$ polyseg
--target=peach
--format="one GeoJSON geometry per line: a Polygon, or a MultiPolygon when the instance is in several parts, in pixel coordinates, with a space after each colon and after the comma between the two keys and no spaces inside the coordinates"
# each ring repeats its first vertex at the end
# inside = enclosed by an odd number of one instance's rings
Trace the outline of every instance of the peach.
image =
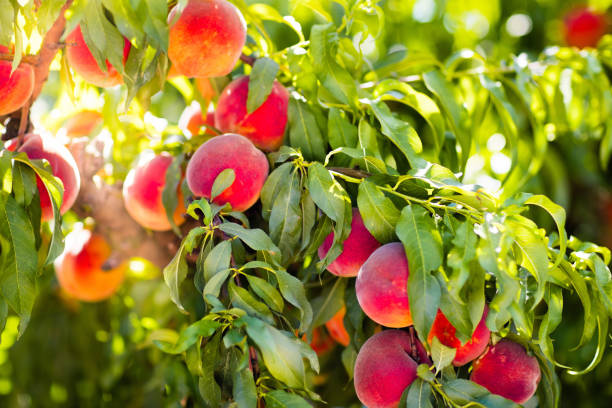
{"type": "Polygon", "coordinates": [[[485,306],[484,313],[471,338],[464,345],[456,336],[456,329],[448,320],[444,314],[439,309],[428,337],[428,341],[430,345],[435,335],[444,346],[456,349],[455,357],[453,361],[453,365],[458,366],[462,366],[472,361],[481,355],[487,347],[490,336],[490,332],[485,322],[488,311],[488,307],[485,306]]]}
{"type": "MultiPolygon", "coordinates": [[[[370,233],[365,226],[362,218],[357,208],[353,208],[352,213],[351,232],[343,244],[343,251],[331,264],[327,266],[327,270],[335,275],[345,277],[353,277],[358,275],[359,270],[371,254],[381,245],[370,233]]],[[[334,239],[334,234],[332,231],[326,238],[323,243],[318,249],[319,258],[323,259],[331,247],[334,239]]]]}
{"type": "Polygon", "coordinates": [[[194,195],[200,197],[210,198],[213,185],[216,178],[224,169],[233,169],[235,177],[234,182],[213,200],[216,204],[223,205],[227,203],[231,204],[233,210],[241,212],[247,210],[258,200],[260,192],[267,177],[269,166],[266,156],[259,150],[245,137],[235,134],[224,134],[210,139],[198,148],[187,165],[186,176],[187,182],[194,195]]]}
{"type": "Polygon", "coordinates": [[[109,270],[105,270],[105,264],[111,253],[111,248],[101,235],[93,234],[90,230],[76,229],[66,236],[66,246],[64,252],[55,260],[56,275],[61,288],[71,296],[83,301],[96,302],[107,298],[117,291],[123,280],[126,268],[126,263],[109,270]]]}
{"type": "Polygon", "coordinates": [[[170,26],[168,56],[178,72],[189,77],[207,77],[224,76],[231,72],[239,58],[246,40],[246,24],[240,11],[232,4],[225,0],[189,0],[181,15],[177,16],[178,8],[174,7],[169,14],[168,19],[170,26]]]}
{"type": "MultiPolygon", "coordinates": [[[[313,330],[312,335],[312,339],[309,345],[317,355],[321,356],[321,355],[325,354],[333,349],[335,345],[335,343],[333,339],[319,327],[318,327],[313,330]]],[[[306,334],[302,336],[302,341],[307,341],[306,334]]]]}
{"type": "Polygon", "coordinates": [[[412,324],[412,319],[410,311],[407,289],[407,282],[409,275],[408,263],[403,245],[397,242],[383,245],[374,251],[362,266],[356,280],[356,292],[358,301],[365,314],[375,322],[387,327],[399,328],[408,326],[412,324]]]}
{"type": "Polygon", "coordinates": [[[238,133],[248,138],[259,148],[265,151],[275,151],[282,145],[288,116],[288,105],[289,95],[286,89],[279,83],[275,81],[271,92],[263,104],[250,114],[247,113],[247,103],[249,76],[243,76],[231,82],[220,95],[215,113],[215,126],[223,132],[238,133]]]}
{"type": "Polygon", "coordinates": [[[65,121],[63,127],[66,133],[66,136],[71,138],[91,135],[91,133],[103,124],[103,117],[99,112],[91,110],[84,110],[75,114],[65,121]]]}
{"type": "MultiPolygon", "coordinates": [[[[11,75],[12,67],[12,61],[0,60],[0,115],[4,115],[15,111],[22,107],[30,98],[33,92],[35,76],[33,68],[30,64],[24,63],[20,63],[16,70],[11,75]]],[[[0,53],[7,54],[9,53],[8,47],[0,46],[0,53]]]]}
{"type": "MultiPolygon", "coordinates": [[[[158,231],[170,230],[172,228],[167,216],[162,200],[162,195],[165,184],[166,173],[173,160],[172,156],[166,153],[162,153],[131,169],[126,178],[123,187],[123,196],[125,207],[132,218],[143,227],[158,231]]],[[[183,197],[179,187],[177,191],[178,199],[178,204],[173,215],[173,219],[176,225],[181,225],[184,221],[183,215],[186,211],[183,202],[183,197]]]]}
{"type": "MultiPolygon", "coordinates": [[[[194,136],[200,134],[200,130],[204,125],[214,127],[214,109],[210,106],[205,117],[202,113],[200,105],[196,102],[185,108],[179,119],[179,128],[189,136],[194,136]]],[[[215,136],[215,132],[208,128],[202,134],[215,136]]]]}
{"type": "Polygon", "coordinates": [[[488,389],[491,393],[499,395],[522,405],[533,396],[537,388],[541,375],[539,365],[536,358],[527,354],[525,348],[521,345],[512,341],[504,339],[488,349],[486,353],[473,363],[473,370],[470,379],[488,389]]]}
{"type": "MultiPolygon", "coordinates": [[[[66,55],[69,65],[86,81],[98,87],[110,87],[122,84],[123,80],[121,74],[112,66],[108,60],[106,62],[106,73],[100,68],[85,41],[82,34],[81,27],[77,26],[66,38],[66,55]]],[[[131,43],[126,39],[124,39],[123,58],[124,65],[131,49],[131,43]]]]}
{"type": "Polygon", "coordinates": [[[415,380],[418,363],[411,354],[415,346],[409,334],[399,330],[386,330],[374,335],[363,344],[357,356],[354,369],[354,384],[357,395],[360,401],[369,408],[392,408],[397,407],[403,391],[415,380]]]}
{"type": "MultiPolygon", "coordinates": [[[[50,137],[42,137],[36,134],[27,134],[24,138],[24,143],[19,149],[20,152],[24,152],[30,160],[46,159],[49,163],[51,167],[53,175],[62,181],[64,188],[63,200],[60,207],[60,213],[63,214],[71,208],[75,201],[80,189],[80,174],[76,163],[70,151],[62,144],[54,138],[50,137]]],[[[50,197],[42,181],[37,177],[37,184],[40,196],[42,219],[46,221],[53,219],[53,210],[50,197]]],[[[17,145],[17,139],[13,139],[5,145],[8,150],[14,151],[17,145]]]]}
{"type": "Polygon", "coordinates": [[[608,22],[605,15],[593,12],[586,8],[577,8],[567,14],[564,19],[565,33],[565,41],[568,45],[580,48],[589,47],[596,47],[599,40],[608,30],[608,22]]]}
{"type": "Polygon", "coordinates": [[[346,308],[343,306],[330,320],[325,323],[325,325],[332,339],[338,343],[344,346],[348,346],[350,342],[350,337],[345,327],[343,322],[346,312],[346,308]]]}

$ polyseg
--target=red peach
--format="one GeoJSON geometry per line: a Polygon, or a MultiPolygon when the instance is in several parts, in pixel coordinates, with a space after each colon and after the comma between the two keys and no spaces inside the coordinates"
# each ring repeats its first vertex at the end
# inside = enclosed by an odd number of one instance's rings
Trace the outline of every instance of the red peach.
{"type": "MultiPolygon", "coordinates": [[[[171,226],[162,201],[162,195],[165,184],[166,173],[173,160],[172,156],[166,153],[151,158],[147,161],[130,170],[123,185],[123,196],[125,207],[132,218],[143,227],[159,231],[170,230],[171,226]]],[[[183,202],[183,197],[179,187],[177,192],[178,198],[178,204],[173,216],[175,224],[180,226],[184,221],[183,215],[186,211],[183,202]]]]}
{"type": "Polygon", "coordinates": [[[452,364],[458,366],[462,366],[472,361],[481,355],[487,347],[490,336],[490,332],[485,322],[489,307],[485,307],[483,315],[470,340],[462,345],[461,341],[456,337],[456,329],[448,320],[444,314],[439,309],[428,337],[428,341],[431,345],[434,335],[445,346],[456,349],[456,354],[452,364]]]}
{"type": "Polygon", "coordinates": [[[175,6],[169,14],[168,21],[170,25],[168,56],[180,74],[190,77],[211,77],[228,75],[235,66],[240,56],[246,40],[246,24],[240,11],[232,4],[225,0],[189,0],[179,17],[175,16],[179,10],[175,6]]]}
{"type": "Polygon", "coordinates": [[[235,134],[225,134],[211,139],[198,148],[187,165],[186,176],[187,182],[194,195],[200,197],[210,198],[213,185],[216,178],[224,169],[233,169],[235,176],[234,182],[213,200],[217,204],[221,205],[229,203],[234,211],[244,211],[251,207],[259,198],[260,192],[267,177],[269,166],[266,156],[259,150],[245,137],[235,134]]]}
{"type": "Polygon", "coordinates": [[[408,263],[403,245],[397,242],[382,245],[374,251],[360,269],[356,282],[356,292],[359,303],[365,314],[374,321],[384,326],[396,328],[405,327],[412,324],[412,319],[410,311],[407,289],[407,282],[409,275],[408,263]]]}
{"type": "MultiPolygon", "coordinates": [[[[30,160],[46,159],[49,163],[51,167],[53,175],[62,181],[64,188],[63,200],[59,210],[62,215],[71,208],[75,201],[80,189],[80,174],[76,163],[70,151],[62,144],[54,138],[50,137],[42,137],[36,134],[29,134],[24,137],[24,143],[19,149],[20,152],[24,152],[30,160]]],[[[42,181],[37,176],[37,184],[40,196],[42,219],[46,221],[53,219],[53,211],[50,197],[42,181]]],[[[17,139],[13,139],[5,145],[8,150],[14,151],[17,144],[17,139]]]]}
{"type": "Polygon", "coordinates": [[[90,135],[95,130],[103,123],[103,117],[99,112],[91,110],[84,110],[79,112],[67,119],[63,126],[67,137],[71,138],[90,135]]]}
{"type": "Polygon", "coordinates": [[[104,265],[111,253],[111,249],[104,238],[87,230],[79,229],[70,233],[66,238],[66,246],[64,252],[55,260],[56,275],[61,288],[72,296],[80,300],[92,302],[103,300],[114,294],[123,281],[127,264],[122,264],[115,268],[106,271],[104,265]]]}
{"type": "Polygon", "coordinates": [[[509,340],[504,339],[488,349],[486,353],[473,363],[473,370],[470,379],[488,389],[491,393],[499,395],[522,405],[533,396],[537,388],[541,375],[539,365],[536,358],[527,354],[522,345],[509,340]]]}
{"type": "Polygon", "coordinates": [[[344,325],[344,317],[346,313],[346,308],[343,306],[330,320],[325,323],[325,325],[332,339],[333,339],[338,343],[344,346],[348,346],[350,342],[350,337],[344,325]]]}
{"type": "MultiPolygon", "coordinates": [[[[15,111],[22,107],[30,98],[32,94],[34,86],[34,71],[32,65],[25,63],[20,63],[16,70],[11,75],[12,67],[12,61],[0,60],[0,115],[4,115],[15,111]]],[[[9,54],[8,48],[0,45],[0,53],[9,54]]]]}
{"type": "Polygon", "coordinates": [[[565,31],[565,40],[568,45],[580,48],[597,46],[598,40],[607,32],[608,26],[607,17],[603,14],[596,13],[586,8],[577,8],[567,14],[564,19],[565,31]]]}
{"type": "MultiPolygon", "coordinates": [[[[370,233],[365,226],[362,218],[357,208],[353,208],[352,213],[351,232],[343,244],[343,251],[331,264],[327,266],[327,270],[335,275],[345,277],[352,277],[357,276],[360,268],[372,253],[381,245],[370,233]]],[[[323,243],[318,249],[319,258],[323,259],[331,247],[334,239],[334,234],[332,231],[326,238],[323,243]]]]}
{"type": "Polygon", "coordinates": [[[275,81],[271,92],[263,104],[251,113],[247,115],[247,104],[249,76],[243,76],[233,81],[224,89],[219,98],[215,114],[215,126],[223,132],[238,133],[248,138],[259,148],[265,151],[275,151],[282,145],[288,116],[288,105],[289,95],[286,89],[279,83],[275,81]]]}
{"type": "MultiPolygon", "coordinates": [[[[205,118],[202,112],[200,105],[197,102],[185,108],[179,119],[179,128],[189,136],[194,136],[200,134],[200,128],[206,125],[214,127],[214,110],[210,105],[205,118]]],[[[202,134],[214,136],[216,133],[207,127],[202,134]]]]}
{"type": "MultiPolygon", "coordinates": [[[[106,64],[107,72],[102,71],[84,40],[80,26],[78,26],[66,37],[66,55],[69,65],[86,81],[98,87],[110,87],[124,83],[121,74],[112,66],[107,59],[106,64]]],[[[127,60],[131,47],[131,43],[124,38],[123,61],[124,65],[127,60]]]]}
{"type": "Polygon", "coordinates": [[[403,392],[414,380],[417,376],[416,372],[418,364],[410,355],[414,345],[408,333],[398,330],[387,330],[374,335],[363,344],[357,356],[354,371],[354,384],[357,395],[360,401],[369,408],[393,408],[397,407],[403,392]]]}

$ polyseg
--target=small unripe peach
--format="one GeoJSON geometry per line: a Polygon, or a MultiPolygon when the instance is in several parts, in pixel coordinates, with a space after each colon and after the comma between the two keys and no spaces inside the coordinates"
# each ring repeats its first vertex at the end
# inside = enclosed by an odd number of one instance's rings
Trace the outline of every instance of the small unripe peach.
{"type": "Polygon", "coordinates": [[[266,156],[259,150],[245,137],[235,134],[224,134],[210,139],[197,149],[188,164],[186,172],[187,183],[195,196],[210,198],[214,181],[221,172],[226,169],[233,169],[235,177],[233,183],[214,199],[214,203],[221,205],[229,203],[234,211],[244,211],[251,207],[259,198],[260,192],[267,177],[269,166],[266,156]]]}
{"type": "Polygon", "coordinates": [[[536,358],[527,354],[525,348],[521,345],[512,341],[504,339],[488,349],[486,353],[473,363],[473,370],[470,379],[488,389],[491,393],[499,395],[522,405],[533,396],[537,389],[541,374],[538,362],[536,358]]]}
{"type": "Polygon", "coordinates": [[[275,151],[282,145],[288,116],[288,105],[289,95],[286,89],[279,83],[275,81],[271,92],[261,106],[251,113],[247,114],[247,104],[249,77],[243,76],[233,81],[224,89],[219,98],[215,114],[215,125],[220,131],[240,134],[248,138],[259,148],[265,151],[275,151]]]}
{"type": "Polygon", "coordinates": [[[102,236],[94,234],[87,230],[79,229],[70,233],[66,238],[66,246],[64,252],[55,261],[56,276],[62,289],[72,296],[80,300],[94,302],[108,298],[117,290],[123,281],[126,268],[125,263],[107,270],[105,264],[111,254],[111,248],[102,236]]]}
{"type": "MultiPolygon", "coordinates": [[[[30,98],[32,94],[34,86],[34,72],[33,67],[29,64],[21,63],[11,75],[12,67],[12,61],[0,60],[0,115],[4,115],[15,111],[22,107],[30,98]]],[[[8,48],[0,45],[0,53],[9,54],[8,48]]]]}
{"type": "Polygon", "coordinates": [[[461,341],[456,336],[456,329],[448,320],[444,314],[439,309],[428,337],[428,341],[431,345],[434,336],[445,346],[456,349],[455,357],[453,361],[453,365],[458,366],[462,366],[472,361],[481,355],[487,347],[490,336],[490,332],[485,322],[488,311],[488,307],[485,306],[484,313],[472,336],[469,341],[462,345],[461,341]]]}
{"type": "MultiPolygon", "coordinates": [[[[353,277],[357,275],[361,267],[372,253],[381,245],[370,233],[365,226],[362,218],[357,208],[353,208],[352,213],[351,231],[348,237],[343,243],[343,248],[342,252],[331,264],[327,266],[327,270],[335,275],[345,277],[353,277]]],[[[333,244],[334,234],[332,231],[326,238],[318,250],[319,259],[323,259],[333,244]]]]}
{"type": "MultiPolygon", "coordinates": [[[[197,102],[185,108],[179,119],[179,128],[189,136],[194,136],[200,134],[200,129],[204,126],[209,126],[214,127],[214,109],[210,106],[205,117],[203,114],[200,106],[197,102]]],[[[215,135],[214,131],[207,127],[203,133],[206,135],[215,135]]]]}
{"type": "MultiPolygon", "coordinates": [[[[162,201],[162,195],[165,185],[167,170],[173,160],[172,156],[166,153],[162,153],[141,164],[129,172],[125,180],[123,188],[123,196],[126,209],[132,218],[141,225],[146,228],[159,231],[170,230],[171,226],[162,201]]],[[[179,187],[177,192],[178,198],[178,204],[172,217],[176,225],[182,224],[185,220],[183,216],[185,209],[183,202],[183,197],[179,187]]]]}
{"type": "MultiPolygon", "coordinates": [[[[112,66],[107,59],[106,64],[107,72],[102,71],[84,40],[80,26],[78,26],[66,37],[66,55],[69,65],[86,81],[98,87],[110,87],[124,83],[121,74],[112,66]]],[[[131,43],[126,39],[124,39],[123,58],[123,63],[126,63],[131,47],[131,43]]]]}
{"type": "Polygon", "coordinates": [[[181,15],[177,16],[178,8],[174,7],[169,14],[168,21],[170,25],[168,56],[180,74],[190,77],[211,77],[228,75],[235,66],[239,58],[246,40],[246,24],[240,11],[232,4],[225,0],[189,0],[181,15]]]}
{"type": "Polygon", "coordinates": [[[386,244],[375,250],[361,267],[356,282],[356,290],[357,298],[362,309],[367,316],[375,322],[387,327],[398,328],[409,326],[412,322],[407,291],[407,283],[409,275],[408,263],[403,245],[397,242],[386,244]]]}
{"type": "Polygon", "coordinates": [[[333,339],[338,343],[344,346],[348,346],[350,342],[350,337],[344,325],[344,317],[346,314],[346,308],[343,306],[330,320],[325,323],[325,325],[332,339],[333,339]]]}
{"type": "MultiPolygon", "coordinates": [[[[18,151],[26,153],[30,160],[46,159],[50,164],[53,175],[62,181],[64,189],[63,200],[59,210],[62,215],[71,208],[75,201],[80,189],[80,174],[76,163],[71,153],[66,147],[53,137],[42,137],[36,134],[27,134],[24,138],[24,142],[18,151]]],[[[42,181],[37,176],[37,184],[40,196],[41,211],[43,220],[47,221],[53,219],[53,210],[50,197],[42,181]]],[[[8,150],[14,151],[17,146],[17,139],[13,139],[5,145],[8,150]]]]}

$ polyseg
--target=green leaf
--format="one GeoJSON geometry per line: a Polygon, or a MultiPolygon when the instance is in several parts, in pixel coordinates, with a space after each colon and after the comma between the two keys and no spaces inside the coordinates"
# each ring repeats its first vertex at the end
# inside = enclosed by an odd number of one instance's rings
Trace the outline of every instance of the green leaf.
{"type": "Polygon", "coordinates": [[[313,318],[313,313],[312,308],[307,298],[303,283],[298,279],[284,270],[280,269],[276,271],[279,288],[284,298],[290,303],[299,309],[300,313],[300,326],[299,330],[303,331],[305,327],[309,326],[313,318]]]}
{"type": "Polygon", "coordinates": [[[281,390],[275,390],[265,394],[264,399],[268,408],[311,408],[311,405],[304,399],[298,395],[294,394],[281,390]]]}
{"type": "Polygon", "coordinates": [[[343,111],[337,108],[332,107],[329,111],[328,118],[328,133],[329,143],[334,150],[341,147],[356,147],[358,143],[358,132],[356,127],[350,123],[343,111]]]}
{"type": "MultiPolygon", "coordinates": [[[[257,408],[257,393],[252,371],[249,367],[242,369],[235,367],[233,374],[233,398],[239,408],[257,408]]],[[[248,357],[248,351],[246,357],[248,357]]]]}
{"type": "Polygon", "coordinates": [[[438,337],[434,336],[431,345],[431,356],[437,373],[438,373],[445,368],[451,365],[455,357],[457,349],[448,347],[444,345],[439,341],[438,337]]]}
{"type": "Polygon", "coordinates": [[[203,289],[203,296],[207,299],[207,295],[211,295],[215,297],[219,296],[220,291],[222,286],[230,275],[231,271],[230,269],[226,269],[218,272],[209,280],[206,283],[203,289]]]}
{"type": "Polygon", "coordinates": [[[300,201],[302,192],[299,177],[300,173],[295,169],[287,178],[283,180],[283,184],[278,193],[271,211],[269,222],[270,237],[278,246],[281,251],[284,264],[291,259],[299,249],[302,227],[300,201]]]}
{"type": "Polygon", "coordinates": [[[462,406],[472,403],[477,403],[477,406],[482,406],[488,408],[518,408],[519,406],[513,402],[497,395],[493,395],[485,388],[471,381],[463,379],[455,379],[442,384],[442,390],[453,402],[462,406]]]}
{"type": "Polygon", "coordinates": [[[288,117],[289,139],[291,146],[299,148],[305,159],[323,161],[326,154],[326,142],[317,123],[315,116],[308,104],[300,100],[292,98],[289,101],[288,117]]]}
{"type": "Polygon", "coordinates": [[[430,273],[442,265],[442,241],[433,219],[424,207],[409,205],[402,210],[401,215],[396,227],[396,233],[402,242],[406,251],[410,272],[408,280],[408,295],[412,317],[418,333],[429,333],[436,315],[440,300],[441,292],[439,284],[436,278],[430,273]]]}
{"type": "Polygon", "coordinates": [[[328,170],[322,164],[314,162],[309,168],[308,175],[308,185],[310,193],[314,202],[328,217],[337,222],[341,222],[345,213],[345,207],[347,203],[350,205],[350,199],[342,186],[333,178],[328,170]]]}
{"type": "Polygon", "coordinates": [[[262,214],[265,220],[269,220],[274,203],[278,195],[285,185],[286,180],[293,176],[294,170],[292,163],[284,163],[269,174],[261,191],[260,198],[262,205],[262,214]]]}
{"type": "Polygon", "coordinates": [[[387,243],[396,240],[395,227],[400,216],[400,212],[389,198],[385,196],[383,192],[379,190],[375,184],[366,179],[360,183],[358,191],[357,203],[365,226],[372,235],[381,243],[387,243]]]}
{"type": "Polygon", "coordinates": [[[266,233],[260,229],[247,229],[236,223],[225,222],[225,223],[219,225],[219,229],[227,234],[237,237],[252,249],[258,251],[267,251],[274,255],[279,255],[280,251],[266,233]]]}
{"type": "Polygon", "coordinates": [[[207,282],[215,276],[216,274],[229,268],[232,254],[231,242],[226,240],[227,241],[223,241],[213,248],[205,259],[203,268],[204,278],[207,282]]]}
{"type": "Polygon", "coordinates": [[[242,287],[236,285],[233,280],[230,280],[228,286],[229,293],[232,304],[236,307],[245,310],[248,314],[256,316],[271,324],[274,322],[273,316],[269,309],[266,305],[255,298],[249,291],[242,287]]]}
{"type": "Polygon", "coordinates": [[[282,312],[284,306],[284,302],[282,297],[278,291],[269,283],[265,280],[256,276],[250,275],[245,275],[248,281],[252,290],[273,310],[277,312],[282,312]]]}
{"type": "Polygon", "coordinates": [[[406,401],[405,408],[432,408],[431,397],[431,384],[428,383],[419,378],[416,378],[409,387],[406,397],[406,401]]]}
{"type": "Polygon", "coordinates": [[[222,333],[220,330],[217,334],[207,341],[202,353],[203,371],[204,375],[199,378],[198,385],[200,395],[203,399],[207,408],[215,408],[221,406],[221,389],[215,379],[214,375],[215,367],[220,356],[219,349],[222,333]]]}
{"type": "Polygon", "coordinates": [[[185,351],[203,337],[210,337],[221,325],[217,321],[202,319],[182,330],[175,344],[171,344],[159,341],[154,341],[155,344],[163,351],[170,354],[179,354],[185,351]]]}
{"type": "Polygon", "coordinates": [[[553,269],[560,264],[566,251],[567,245],[567,237],[565,229],[565,224],[566,216],[565,209],[561,206],[554,203],[548,197],[541,195],[533,195],[526,200],[524,204],[537,206],[548,212],[553,219],[556,225],[559,238],[559,253],[550,269],[553,269]]]}
{"type": "Polygon", "coordinates": [[[249,77],[247,104],[247,115],[258,109],[265,101],[271,92],[273,88],[275,78],[279,70],[279,66],[274,60],[265,57],[256,59],[249,77]]]}
{"type": "Polygon", "coordinates": [[[178,204],[179,195],[177,193],[178,188],[182,178],[181,164],[183,160],[182,156],[178,157],[174,157],[170,165],[166,170],[164,187],[162,191],[162,201],[166,214],[166,216],[173,230],[178,234],[181,234],[174,220],[174,214],[178,204]]]}
{"type": "Polygon", "coordinates": [[[311,328],[314,328],[323,325],[333,317],[344,305],[344,296],[347,283],[347,279],[338,277],[333,285],[326,285],[321,294],[312,300],[313,311],[314,315],[311,328]]]}
{"type": "Polygon", "coordinates": [[[11,308],[20,318],[20,325],[19,334],[21,335],[26,327],[30,317],[37,291],[36,277],[37,273],[37,253],[34,232],[30,221],[22,207],[19,206],[13,197],[5,193],[0,193],[0,251],[1,255],[0,274],[0,291],[3,297],[11,308]]]}
{"type": "Polygon", "coordinates": [[[181,285],[186,278],[187,277],[188,269],[186,258],[187,252],[185,249],[185,240],[184,240],[171,262],[163,269],[164,280],[170,289],[170,295],[173,302],[178,306],[181,311],[186,312],[184,305],[182,303],[180,296],[180,289],[181,285]]]}
{"type": "Polygon", "coordinates": [[[232,185],[235,179],[235,173],[233,169],[227,168],[220,172],[215,179],[211,191],[211,201],[224,192],[228,188],[232,185]]]}

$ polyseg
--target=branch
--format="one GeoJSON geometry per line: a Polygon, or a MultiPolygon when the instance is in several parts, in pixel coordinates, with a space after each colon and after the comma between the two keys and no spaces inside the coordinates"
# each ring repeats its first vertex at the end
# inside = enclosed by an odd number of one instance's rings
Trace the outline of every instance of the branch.
{"type": "Polygon", "coordinates": [[[247,55],[243,53],[240,56],[240,60],[245,63],[251,66],[253,66],[257,58],[250,56],[247,55]]]}

